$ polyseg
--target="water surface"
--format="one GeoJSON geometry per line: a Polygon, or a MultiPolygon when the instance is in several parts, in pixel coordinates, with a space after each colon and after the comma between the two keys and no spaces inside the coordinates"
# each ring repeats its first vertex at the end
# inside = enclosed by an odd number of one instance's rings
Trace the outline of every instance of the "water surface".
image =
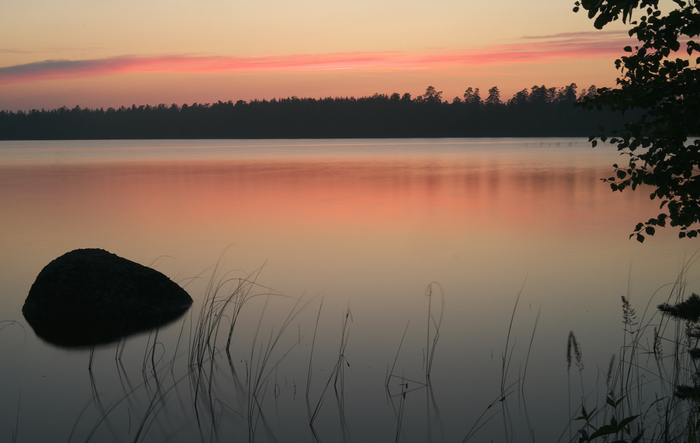
{"type": "MultiPolygon", "coordinates": [[[[665,300],[674,281],[697,248],[696,241],[679,241],[674,232],[662,230],[643,244],[627,239],[634,225],[659,213],[647,190],[614,194],[601,180],[619,156],[609,147],[590,148],[585,139],[441,139],[437,140],[111,141],[0,142],[0,320],[13,321],[0,324],[0,417],[4,438],[16,432],[17,441],[63,440],[78,441],[180,441],[246,439],[261,441],[391,441],[399,429],[401,441],[463,441],[475,424],[486,422],[473,441],[520,441],[568,439],[566,338],[572,330],[583,347],[586,389],[591,389],[622,341],[620,295],[628,296],[639,313],[665,300]],[[121,354],[115,345],[97,349],[88,371],[89,352],[58,349],[38,339],[21,316],[21,306],[37,274],[49,261],[75,248],[99,247],[159,270],[185,286],[196,302],[186,319],[157,332],[127,339],[121,354]],[[199,313],[207,294],[207,285],[217,265],[214,282],[229,278],[256,278],[253,296],[242,308],[228,356],[224,353],[231,312],[224,314],[221,338],[210,340],[215,352],[201,379],[194,376],[190,361],[199,313]],[[521,293],[508,346],[507,401],[486,409],[501,393],[506,338],[517,295],[521,293]],[[423,387],[439,311],[444,311],[431,367],[430,389],[423,387]],[[278,341],[274,341],[299,298],[303,307],[288,323],[278,341]],[[334,367],[340,359],[344,369],[336,381],[334,367]],[[308,427],[315,410],[314,435],[308,427]]],[[[691,271],[687,290],[698,290],[691,271]]]]}

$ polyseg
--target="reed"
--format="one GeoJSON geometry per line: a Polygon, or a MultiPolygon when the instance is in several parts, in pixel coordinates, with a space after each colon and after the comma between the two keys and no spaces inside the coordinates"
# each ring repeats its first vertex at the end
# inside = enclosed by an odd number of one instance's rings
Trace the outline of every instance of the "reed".
{"type": "MultiPolygon", "coordinates": [[[[272,362],[273,351],[277,348],[283,335],[291,323],[314,299],[302,303],[302,299],[298,297],[277,332],[271,331],[270,337],[266,343],[261,343],[256,356],[255,349],[264,310],[261,315],[251,348],[250,360],[251,362],[251,375],[248,379],[248,402],[247,417],[249,428],[249,441],[254,440],[257,421],[263,417],[262,406],[262,401],[265,395],[268,382],[273,372],[275,372],[281,362],[297,344],[295,343],[278,358],[276,362],[272,362]],[[256,365],[252,364],[255,359],[256,365]]],[[[269,295],[265,302],[269,301],[269,295]]]]}
{"type": "MultiPolygon", "coordinates": [[[[666,443],[677,442],[697,442],[700,434],[700,391],[697,387],[700,380],[698,341],[700,337],[700,308],[697,315],[684,316],[683,312],[691,305],[700,305],[700,297],[694,295],[686,296],[687,272],[694,259],[684,266],[676,281],[671,285],[666,301],[654,309],[653,302],[660,294],[661,289],[653,294],[639,318],[629,296],[621,296],[623,336],[619,354],[611,358],[605,378],[605,400],[591,409],[587,408],[584,395],[572,421],[582,422],[575,436],[570,437],[570,441],[589,442],[601,442],[605,441],[666,443]]],[[[569,339],[566,359],[570,358],[570,348],[579,365],[578,343],[569,339]]]]}
{"type": "MultiPolygon", "coordinates": [[[[122,397],[99,409],[101,414],[84,441],[98,440],[98,430],[111,426],[109,417],[138,395],[142,400],[138,410],[129,410],[129,441],[146,441],[168,413],[167,403],[178,400],[186,415],[194,415],[202,441],[223,441],[229,437],[220,429],[231,416],[245,424],[239,427],[249,441],[275,441],[270,423],[270,403],[281,397],[282,364],[290,353],[302,347],[303,328],[294,326],[295,319],[318,299],[286,296],[259,283],[261,268],[248,275],[222,271],[218,263],[206,281],[200,309],[185,316],[169,361],[164,337],[155,329],[146,341],[141,370],[143,381],[137,386],[123,389],[122,397]],[[284,299],[289,309],[267,330],[272,304],[284,299]],[[175,376],[175,362],[183,363],[185,375],[175,376]],[[178,391],[189,380],[189,396],[178,391]],[[133,433],[131,429],[131,413],[135,416],[133,433]]],[[[567,336],[566,353],[569,420],[559,441],[598,442],[696,442],[700,434],[700,395],[694,389],[700,380],[696,355],[700,337],[699,316],[679,320],[673,308],[686,301],[700,305],[700,297],[686,297],[686,268],[672,287],[657,291],[642,309],[637,309],[629,293],[621,298],[622,336],[620,350],[598,374],[604,387],[597,385],[592,389],[585,385],[584,345],[572,331],[567,336]],[[655,308],[655,300],[665,301],[666,314],[655,308]]],[[[389,419],[386,424],[396,442],[413,439],[404,428],[411,425],[414,392],[425,388],[430,400],[433,386],[438,386],[440,365],[436,363],[446,296],[441,286],[433,282],[426,287],[420,317],[428,322],[420,325],[416,341],[406,339],[412,321],[407,321],[394,355],[387,356],[384,387],[396,420],[389,419]],[[411,371],[404,372],[398,358],[414,344],[416,361],[411,371]]],[[[526,347],[516,352],[516,325],[525,285],[524,281],[514,300],[512,311],[505,314],[504,321],[509,320],[500,360],[493,364],[501,369],[500,379],[494,379],[492,399],[467,431],[462,442],[479,440],[485,425],[502,415],[505,441],[524,441],[525,435],[513,430],[509,410],[518,395],[518,406],[524,406],[525,384],[540,317],[539,309],[526,347]],[[525,353],[524,364],[519,371],[516,356],[525,353]]],[[[340,430],[346,438],[345,399],[352,378],[348,350],[353,314],[348,306],[337,321],[341,339],[332,347],[326,375],[319,380],[317,340],[324,303],[322,298],[315,313],[315,322],[308,358],[305,390],[309,435],[320,442],[317,431],[324,406],[334,390],[340,417],[340,430]],[[312,395],[312,383],[317,381],[320,395],[312,395]]],[[[119,368],[127,341],[117,343],[115,357],[119,368]]],[[[11,441],[18,441],[19,404],[11,441]]],[[[166,432],[172,437],[184,423],[178,423],[166,432]]],[[[90,351],[90,374],[95,350],[90,351]]],[[[0,321],[0,331],[11,324],[0,321]]],[[[101,402],[95,394],[90,405],[101,402]]],[[[78,425],[77,421],[68,440],[72,439],[78,425]]],[[[531,429],[531,441],[537,441],[531,429]]]]}
{"type": "Polygon", "coordinates": [[[387,366],[384,385],[387,398],[393,409],[396,420],[396,426],[395,441],[399,441],[401,434],[404,412],[408,394],[420,390],[427,389],[428,399],[428,410],[430,410],[430,399],[434,400],[431,388],[431,374],[436,350],[440,335],[440,330],[444,313],[445,300],[444,291],[441,285],[436,282],[432,282],[425,288],[425,295],[428,301],[427,308],[426,337],[426,345],[423,351],[423,361],[424,381],[418,381],[408,377],[402,372],[400,376],[395,373],[397,364],[410,324],[410,319],[407,323],[400,341],[391,367],[387,366]],[[436,317],[433,305],[433,297],[439,293],[439,313],[436,317]],[[397,381],[399,392],[392,392],[392,387],[397,381]],[[398,407],[394,402],[398,398],[398,407]]]}
{"type": "Polygon", "coordinates": [[[409,386],[407,382],[402,382],[400,386],[401,386],[400,400],[397,422],[395,441],[395,443],[399,443],[401,434],[401,430],[403,419],[404,408],[406,399],[406,395],[408,391],[408,386],[409,386]]]}
{"type": "Polygon", "coordinates": [[[20,415],[21,405],[21,390],[20,390],[18,398],[17,409],[14,426],[11,433],[12,441],[14,443],[18,442],[17,441],[19,430],[20,415]]]}
{"type": "Polygon", "coordinates": [[[428,316],[427,320],[426,349],[426,356],[425,375],[428,380],[430,378],[434,357],[435,351],[440,335],[439,333],[444,313],[444,292],[442,286],[436,282],[431,282],[426,289],[426,295],[428,298],[428,316]],[[437,320],[433,315],[432,309],[433,289],[434,286],[438,288],[440,296],[440,312],[437,320]],[[431,330],[435,330],[434,331],[431,341],[431,330]]]}
{"type": "MultiPolygon", "coordinates": [[[[0,320],[0,332],[3,330],[8,327],[15,326],[20,327],[24,333],[24,326],[20,323],[14,320],[0,320]]],[[[26,338],[26,334],[25,332],[25,336],[26,338]]]]}
{"type": "Polygon", "coordinates": [[[505,399],[506,388],[505,387],[513,352],[515,348],[515,344],[509,349],[509,344],[511,337],[512,329],[518,305],[520,299],[526,282],[524,281],[516,297],[509,325],[504,348],[504,352],[502,354],[502,365],[501,388],[501,395],[502,399],[505,399]]]}
{"type": "Polygon", "coordinates": [[[311,347],[311,350],[309,356],[309,364],[307,372],[307,380],[305,396],[307,405],[307,412],[309,416],[309,419],[311,419],[311,414],[309,401],[312,376],[313,362],[313,358],[316,340],[323,304],[323,298],[320,304],[315,324],[311,347]]]}
{"type": "MultiPolygon", "coordinates": [[[[465,443],[475,438],[478,432],[500,413],[503,419],[503,427],[506,441],[514,441],[514,435],[511,431],[511,426],[507,402],[509,397],[517,391],[520,395],[517,403],[527,410],[524,400],[524,392],[525,378],[540,314],[539,310],[533,326],[525,361],[525,369],[512,381],[509,375],[515,349],[515,343],[511,344],[512,333],[518,307],[525,285],[526,279],[517,293],[510,319],[503,350],[501,356],[501,376],[499,393],[494,398],[477,418],[462,440],[465,443]]],[[[533,433],[532,428],[528,432],[533,433]]]]}
{"type": "Polygon", "coordinates": [[[243,308],[251,299],[272,294],[281,295],[257,283],[257,278],[261,272],[262,268],[244,277],[233,277],[231,271],[219,276],[219,263],[217,263],[208,281],[202,306],[199,313],[190,342],[189,359],[189,365],[194,381],[194,391],[198,394],[200,385],[203,381],[208,380],[207,392],[211,392],[212,374],[216,354],[221,350],[216,347],[223,319],[229,318],[226,346],[222,348],[229,352],[236,323],[243,308]],[[205,373],[205,361],[209,364],[208,373],[205,373]],[[254,288],[261,292],[253,292],[254,288]]]}
{"type": "MultiPolygon", "coordinates": [[[[194,399],[195,413],[201,428],[200,405],[204,406],[211,420],[209,427],[216,433],[216,408],[221,407],[245,419],[248,431],[248,440],[253,441],[260,423],[264,423],[263,405],[271,379],[284,359],[301,341],[301,330],[296,342],[288,348],[278,351],[282,338],[294,320],[314,299],[306,300],[287,296],[258,283],[261,268],[243,277],[236,277],[230,272],[220,274],[220,265],[216,264],[206,286],[204,300],[193,329],[189,347],[188,367],[194,399]],[[255,328],[247,357],[242,360],[245,371],[245,381],[241,383],[232,358],[232,349],[236,339],[236,327],[244,309],[252,300],[261,298],[263,302],[255,328]],[[220,397],[214,385],[218,370],[217,366],[225,353],[233,381],[245,403],[243,410],[239,411],[228,405],[220,397]],[[291,299],[295,302],[282,322],[271,330],[267,338],[263,339],[262,327],[268,304],[273,297],[291,299]]],[[[276,396],[276,388],[273,384],[271,391],[276,396]]]]}
{"type": "MultiPolygon", "coordinates": [[[[389,396],[391,396],[389,385],[392,378],[397,376],[394,375],[394,371],[399,357],[400,352],[407,334],[410,323],[410,319],[407,324],[401,339],[399,343],[397,351],[390,370],[387,368],[387,374],[385,380],[385,388],[389,396]]],[[[404,377],[400,377],[401,381],[401,384],[403,384],[404,377]]]]}
{"type": "Polygon", "coordinates": [[[345,380],[345,367],[350,365],[345,355],[345,351],[349,340],[349,321],[352,321],[351,309],[347,308],[342,326],[340,344],[337,359],[333,368],[326,382],[314,409],[309,418],[309,425],[313,430],[315,421],[320,411],[327,392],[332,381],[336,395],[340,399],[339,402],[341,417],[341,422],[343,415],[342,400],[345,390],[344,386],[345,380]]]}

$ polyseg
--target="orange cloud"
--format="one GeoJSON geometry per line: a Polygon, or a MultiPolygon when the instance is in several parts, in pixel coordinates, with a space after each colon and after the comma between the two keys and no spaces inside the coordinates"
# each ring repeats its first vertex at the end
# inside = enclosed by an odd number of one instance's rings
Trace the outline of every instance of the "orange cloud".
{"type": "Polygon", "coordinates": [[[547,36],[523,37],[521,42],[506,45],[490,46],[467,50],[438,50],[422,53],[391,51],[308,54],[241,58],[226,56],[204,56],[188,54],[145,56],[132,55],[88,60],[49,60],[0,68],[0,84],[9,84],[125,73],[164,72],[203,73],[217,73],[251,71],[290,70],[377,69],[405,70],[410,69],[427,69],[454,65],[474,66],[497,65],[517,63],[545,63],[559,61],[571,61],[620,55],[622,48],[631,41],[624,31],[567,33],[547,36]]]}

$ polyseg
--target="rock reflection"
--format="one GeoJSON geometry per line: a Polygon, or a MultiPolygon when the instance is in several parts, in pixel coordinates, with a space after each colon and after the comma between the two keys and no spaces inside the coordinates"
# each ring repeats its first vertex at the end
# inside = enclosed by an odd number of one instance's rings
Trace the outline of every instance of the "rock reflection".
{"type": "Polygon", "coordinates": [[[63,347],[89,347],[115,342],[124,337],[165,325],[181,317],[192,306],[192,300],[186,291],[160,272],[125,259],[100,249],[78,249],[70,252],[52,261],[40,273],[31,288],[22,310],[24,317],[40,338],[52,344],[63,347]]]}

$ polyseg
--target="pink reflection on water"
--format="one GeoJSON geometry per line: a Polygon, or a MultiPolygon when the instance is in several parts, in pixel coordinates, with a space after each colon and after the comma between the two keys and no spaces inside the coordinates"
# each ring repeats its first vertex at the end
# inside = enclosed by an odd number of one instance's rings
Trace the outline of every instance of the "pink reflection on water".
{"type": "MultiPolygon", "coordinates": [[[[0,312],[18,312],[27,290],[43,265],[57,256],[76,247],[102,247],[145,264],[164,254],[185,262],[178,271],[167,275],[189,277],[215,264],[219,253],[232,243],[230,266],[250,272],[267,262],[260,282],[291,295],[325,295],[323,319],[329,323],[325,346],[335,352],[338,314],[350,306],[355,320],[349,351],[358,384],[371,385],[365,380],[382,380],[409,318],[417,340],[407,340],[403,353],[417,356],[417,364],[407,370],[419,370],[424,343],[425,286],[435,280],[445,288],[447,312],[437,356],[443,390],[436,393],[441,402],[457,397],[444,411],[460,417],[445,422],[459,423],[465,416],[463,401],[478,389],[463,384],[477,380],[486,397],[475,401],[476,415],[492,398],[488,379],[499,372],[498,357],[518,289],[527,281],[514,335],[526,343],[538,306],[543,306],[530,385],[567,391],[552,380],[565,377],[564,343],[571,328],[586,345],[590,364],[605,363],[618,345],[609,339],[619,332],[619,294],[625,294],[633,258],[635,288],[654,290],[676,276],[675,263],[684,250],[662,233],[643,247],[626,238],[634,223],[656,211],[646,192],[614,194],[598,178],[609,174],[608,163],[579,161],[576,153],[558,153],[556,158],[534,155],[526,147],[500,150],[495,146],[470,155],[434,154],[432,144],[418,155],[341,155],[198,158],[124,160],[116,154],[103,161],[17,163],[0,165],[0,271],[6,272],[2,287],[10,296],[0,299],[0,312]]],[[[299,325],[311,337],[314,318],[299,325]]],[[[306,371],[307,355],[303,351],[300,369],[306,371]]],[[[192,293],[197,305],[202,293],[192,293]]],[[[355,400],[368,393],[357,391],[355,400]]]]}
{"type": "Polygon", "coordinates": [[[265,225],[273,229],[275,225],[342,227],[377,226],[392,227],[430,222],[456,233],[471,228],[490,230],[512,229],[547,233],[586,229],[603,224],[627,228],[647,210],[634,204],[634,199],[612,199],[609,188],[598,179],[608,171],[597,167],[540,170],[522,169],[515,165],[494,165],[488,162],[460,161],[441,162],[373,160],[321,161],[250,161],[238,162],[142,163],[122,163],[51,166],[18,166],[2,169],[3,190],[0,194],[5,208],[12,208],[12,212],[4,214],[5,223],[14,218],[17,223],[50,218],[53,223],[74,222],[77,215],[84,223],[93,220],[108,225],[134,225],[139,230],[223,227],[233,223],[265,225]]]}

